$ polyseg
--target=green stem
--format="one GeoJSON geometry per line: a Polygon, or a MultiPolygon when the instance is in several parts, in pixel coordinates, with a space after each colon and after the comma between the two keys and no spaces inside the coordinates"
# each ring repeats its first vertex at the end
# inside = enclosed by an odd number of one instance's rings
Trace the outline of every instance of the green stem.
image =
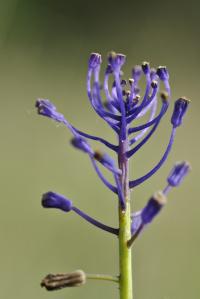
{"type": "Polygon", "coordinates": [[[120,299],[132,299],[132,265],[131,248],[128,248],[127,242],[129,241],[131,237],[130,228],[131,223],[130,216],[130,203],[127,199],[126,204],[126,212],[124,213],[123,211],[119,210],[119,228],[120,226],[119,235],[119,252],[120,274],[120,282],[119,280],[120,288],[120,299]]]}
{"type": "Polygon", "coordinates": [[[110,281],[114,282],[119,283],[119,278],[114,276],[101,274],[86,274],[87,279],[102,280],[110,281]]]}
{"type": "Polygon", "coordinates": [[[128,242],[131,238],[131,216],[130,201],[129,178],[129,163],[127,158],[126,153],[128,149],[128,139],[124,142],[119,142],[119,152],[118,157],[119,167],[122,171],[121,180],[121,184],[125,199],[126,203],[126,208],[124,212],[119,205],[119,255],[120,277],[119,283],[120,291],[120,299],[133,299],[132,292],[132,262],[131,249],[132,248],[128,247],[128,242]]]}

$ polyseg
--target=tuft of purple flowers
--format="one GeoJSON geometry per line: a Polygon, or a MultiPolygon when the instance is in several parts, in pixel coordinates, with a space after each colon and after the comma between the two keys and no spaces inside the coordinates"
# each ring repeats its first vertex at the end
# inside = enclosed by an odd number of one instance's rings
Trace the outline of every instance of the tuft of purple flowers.
{"type": "MultiPolygon", "coordinates": [[[[151,68],[149,63],[145,62],[140,66],[132,67],[131,76],[128,80],[124,80],[122,68],[126,60],[125,55],[113,52],[108,55],[108,62],[106,68],[103,82],[100,82],[100,70],[102,62],[101,55],[97,53],[92,53],[89,59],[86,86],[90,104],[99,117],[104,120],[116,136],[116,145],[110,142],[104,138],[84,132],[75,127],[67,121],[63,114],[59,113],[54,105],[48,99],[38,99],[35,106],[39,115],[45,116],[57,122],[63,123],[70,131],[72,135],[71,145],[88,156],[96,173],[105,186],[115,194],[118,200],[119,206],[122,211],[126,213],[127,198],[129,198],[130,190],[143,183],[156,173],[165,162],[171,151],[177,129],[182,123],[189,106],[189,101],[184,97],[177,99],[174,104],[174,109],[171,118],[171,133],[165,150],[152,169],[151,169],[139,178],[129,179],[129,170],[128,172],[129,161],[148,141],[153,136],[166,113],[170,104],[171,98],[171,93],[169,81],[169,72],[165,66],[159,66],[157,69],[151,68]],[[108,153],[104,152],[95,151],[87,141],[92,140],[99,142],[117,155],[117,162],[108,153]],[[109,181],[99,167],[99,163],[112,175],[114,180],[114,184],[109,181]],[[146,82],[146,86],[143,93],[140,89],[140,80],[143,75],[146,82]],[[160,81],[164,84],[165,90],[160,92],[160,81]],[[142,121],[138,125],[138,120],[142,121]]],[[[191,168],[186,161],[175,164],[167,179],[167,185],[163,191],[158,192],[150,198],[145,207],[139,211],[131,214],[132,223],[131,226],[131,238],[128,242],[128,246],[131,246],[136,237],[142,232],[145,227],[149,225],[162,209],[167,201],[166,197],[172,187],[179,186],[191,168]]],[[[106,225],[96,220],[74,206],[70,200],[61,195],[51,191],[44,194],[42,198],[42,205],[46,208],[54,208],[59,209],[65,212],[73,211],[87,221],[97,227],[115,235],[119,235],[119,228],[114,228],[106,225]]]]}

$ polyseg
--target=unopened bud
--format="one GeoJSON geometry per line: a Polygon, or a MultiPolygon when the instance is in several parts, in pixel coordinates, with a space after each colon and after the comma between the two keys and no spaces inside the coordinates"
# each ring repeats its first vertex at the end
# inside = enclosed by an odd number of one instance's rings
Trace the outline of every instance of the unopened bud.
{"type": "Polygon", "coordinates": [[[143,62],[142,65],[142,69],[144,73],[144,74],[148,74],[150,71],[150,66],[148,62],[143,62]]]}
{"type": "Polygon", "coordinates": [[[175,128],[181,125],[182,124],[182,120],[188,108],[189,104],[190,101],[187,99],[183,97],[175,101],[173,115],[172,113],[171,122],[175,128]]]}
{"type": "Polygon", "coordinates": [[[185,161],[181,162],[179,162],[175,164],[170,173],[167,179],[168,182],[170,186],[175,187],[179,185],[180,185],[183,180],[187,175],[191,169],[191,167],[189,163],[185,161]]]}
{"type": "Polygon", "coordinates": [[[156,193],[150,198],[150,199],[147,204],[142,211],[141,216],[143,225],[145,225],[151,222],[156,215],[160,212],[161,208],[165,205],[166,201],[166,198],[164,194],[160,191],[156,193]]]}
{"type": "Polygon", "coordinates": [[[166,66],[159,66],[157,70],[157,75],[159,76],[160,80],[164,81],[169,79],[169,74],[167,69],[166,66]]]}
{"type": "Polygon", "coordinates": [[[97,53],[91,53],[89,60],[89,68],[94,69],[100,65],[102,61],[101,59],[101,55],[97,53]]]}
{"type": "Polygon", "coordinates": [[[78,270],[70,273],[58,274],[49,274],[43,279],[41,283],[41,287],[45,287],[46,289],[50,291],[57,290],[67,287],[76,287],[84,285],[86,281],[86,275],[82,270],[78,270]]]}

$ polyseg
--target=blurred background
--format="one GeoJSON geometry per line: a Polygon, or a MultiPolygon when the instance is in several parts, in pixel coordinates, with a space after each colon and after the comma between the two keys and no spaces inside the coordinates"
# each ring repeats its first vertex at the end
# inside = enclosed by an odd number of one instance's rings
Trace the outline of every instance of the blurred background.
{"type": "MultiPolygon", "coordinates": [[[[74,201],[75,205],[89,214],[110,225],[117,226],[117,202],[113,195],[99,181],[92,169],[87,156],[71,148],[69,141],[71,136],[65,128],[37,115],[34,106],[37,97],[49,98],[68,120],[78,127],[96,135],[100,135],[114,142],[115,137],[102,120],[97,117],[90,106],[87,98],[85,84],[88,57],[91,52],[99,52],[103,55],[104,69],[107,53],[111,50],[127,54],[127,62],[124,71],[128,79],[133,65],[148,61],[154,66],[167,65],[170,73],[173,100],[184,95],[191,99],[191,105],[182,127],[178,129],[176,141],[167,163],[156,175],[142,186],[137,187],[132,194],[133,210],[141,208],[152,194],[165,186],[165,179],[174,162],[186,159],[191,162],[193,170],[182,186],[171,192],[168,204],[161,214],[137,241],[133,249],[134,294],[136,299],[198,299],[200,295],[200,262],[199,257],[200,247],[198,182],[200,173],[199,166],[199,113],[200,25],[199,1],[118,1],[89,1],[1,0],[0,5],[0,71],[1,163],[0,256],[0,272],[1,280],[0,297],[4,299],[17,299],[104,298],[118,298],[118,288],[110,282],[88,282],[83,288],[65,289],[57,292],[49,293],[40,287],[40,280],[48,273],[66,272],[81,269],[89,273],[118,273],[118,246],[115,238],[90,226],[73,213],[65,214],[55,210],[43,210],[40,203],[41,193],[51,190],[64,194],[74,201]]],[[[168,141],[170,130],[170,115],[172,111],[173,103],[159,129],[148,144],[135,157],[131,165],[131,177],[137,178],[149,170],[161,156],[168,141]]]]}

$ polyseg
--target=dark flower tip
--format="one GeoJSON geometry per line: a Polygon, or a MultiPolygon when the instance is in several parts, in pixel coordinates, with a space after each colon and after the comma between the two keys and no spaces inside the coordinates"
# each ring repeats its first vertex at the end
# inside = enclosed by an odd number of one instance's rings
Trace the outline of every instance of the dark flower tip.
{"type": "Polygon", "coordinates": [[[154,80],[151,82],[151,86],[153,89],[158,87],[158,82],[154,80]]]}
{"type": "Polygon", "coordinates": [[[190,101],[184,97],[182,97],[175,101],[174,108],[174,110],[171,118],[171,122],[174,127],[177,127],[181,125],[182,124],[182,120],[188,108],[189,104],[190,101]]]}
{"type": "Polygon", "coordinates": [[[164,195],[160,190],[159,192],[155,193],[153,197],[151,197],[147,204],[142,211],[141,216],[143,225],[145,225],[151,222],[156,215],[160,212],[161,208],[165,205],[166,201],[166,197],[164,195]]]}
{"type": "Polygon", "coordinates": [[[129,77],[129,81],[128,79],[130,85],[132,86],[134,83],[134,79],[130,78],[129,77]]]}
{"type": "Polygon", "coordinates": [[[48,117],[54,120],[59,122],[63,122],[64,121],[64,117],[61,113],[57,112],[56,107],[47,99],[38,99],[35,104],[35,106],[37,109],[38,114],[48,117]]]}
{"type": "Polygon", "coordinates": [[[185,177],[189,172],[191,169],[191,167],[189,163],[185,161],[181,162],[179,162],[175,164],[170,173],[167,179],[168,182],[170,186],[175,187],[180,185],[185,177]]]}
{"type": "Polygon", "coordinates": [[[47,113],[53,110],[54,112],[56,109],[56,107],[47,99],[38,99],[35,104],[35,106],[38,110],[38,114],[44,114],[45,112],[47,113]]]}
{"type": "Polygon", "coordinates": [[[82,270],[78,270],[70,273],[49,274],[43,279],[41,283],[41,287],[45,287],[48,291],[58,290],[67,287],[76,287],[84,285],[86,281],[86,275],[82,270]]]}
{"type": "Polygon", "coordinates": [[[107,154],[105,153],[100,152],[102,151],[95,151],[94,154],[94,159],[100,162],[105,165],[111,166],[112,167],[114,166],[114,162],[112,158],[107,154]]]}
{"type": "Polygon", "coordinates": [[[168,93],[165,91],[164,91],[160,93],[161,100],[164,102],[167,102],[169,97],[168,93]]]}
{"type": "Polygon", "coordinates": [[[97,67],[102,63],[101,55],[97,53],[91,53],[89,60],[89,68],[95,69],[97,67]]]}
{"type": "Polygon", "coordinates": [[[50,191],[44,194],[43,193],[42,200],[42,206],[46,208],[55,208],[63,210],[63,211],[68,212],[72,209],[72,202],[68,199],[64,197],[64,196],[54,192],[50,191]]]}
{"type": "Polygon", "coordinates": [[[106,74],[111,74],[113,71],[112,66],[109,64],[108,63],[106,70],[106,74]]]}
{"type": "Polygon", "coordinates": [[[122,66],[125,62],[126,57],[125,55],[116,53],[112,51],[112,52],[109,53],[108,57],[108,61],[111,66],[114,72],[115,70],[119,71],[122,66]]]}
{"type": "Polygon", "coordinates": [[[166,66],[159,66],[157,69],[157,75],[159,76],[160,80],[164,81],[169,79],[169,74],[167,69],[166,66]]]}
{"type": "Polygon", "coordinates": [[[142,65],[142,69],[145,75],[146,74],[150,73],[150,66],[149,62],[143,62],[142,65]]]}

